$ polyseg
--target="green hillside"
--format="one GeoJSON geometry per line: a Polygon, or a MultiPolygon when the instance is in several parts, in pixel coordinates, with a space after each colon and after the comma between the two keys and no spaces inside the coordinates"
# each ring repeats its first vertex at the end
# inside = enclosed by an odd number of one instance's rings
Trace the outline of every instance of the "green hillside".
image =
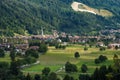
{"type": "Polygon", "coordinates": [[[114,16],[115,17],[111,17],[107,18],[97,15],[91,14],[92,13],[88,13],[74,12],[76,11],[72,10],[71,5],[73,1],[74,0],[0,0],[0,36],[14,36],[15,33],[25,35],[26,33],[29,34],[39,34],[40,32],[41,27],[43,27],[44,28],[46,33],[51,33],[51,32],[53,29],[73,34],[79,34],[79,35],[87,33],[90,35],[93,35],[92,32],[95,32],[96,35],[100,29],[101,30],[107,28],[113,28],[115,29],[120,28],[120,26],[116,24],[118,24],[120,23],[119,18],[120,20],[120,10],[118,6],[119,3],[120,5],[120,1],[118,0],[114,1],[114,0],[105,0],[105,2],[107,1],[107,4],[103,3],[103,5],[100,1],[100,0],[75,0],[83,3],[92,7],[100,8],[104,8],[112,12],[114,16]],[[111,2],[109,1],[115,2],[113,5],[115,6],[111,6],[111,2]],[[92,3],[90,2],[92,1],[92,3]],[[99,3],[101,4],[98,4],[99,3]]]}

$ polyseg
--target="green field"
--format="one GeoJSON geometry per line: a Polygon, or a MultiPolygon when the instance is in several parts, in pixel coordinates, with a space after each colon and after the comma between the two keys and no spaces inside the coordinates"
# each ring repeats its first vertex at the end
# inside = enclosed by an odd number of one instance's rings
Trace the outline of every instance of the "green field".
{"type": "MultiPolygon", "coordinates": [[[[87,51],[84,51],[84,46],[76,45],[71,45],[73,46],[69,46],[64,50],[60,49],[56,49],[53,47],[49,47],[49,49],[47,53],[43,55],[40,55],[39,59],[38,57],[38,61],[41,63],[34,65],[30,66],[23,69],[22,70],[25,74],[29,72],[31,74],[37,74],[35,73],[41,74],[44,67],[49,67],[51,70],[51,72],[55,72],[59,75],[57,76],[64,76],[66,74],[64,68],[63,68],[66,62],[68,61],[72,63],[77,65],[78,69],[78,72],[76,73],[68,73],[73,76],[77,79],[80,73],[82,73],[80,68],[82,64],[86,64],[88,68],[87,74],[92,74],[97,66],[98,68],[102,65],[113,65],[113,58],[114,54],[118,54],[116,55],[120,56],[120,50],[110,50],[108,49],[104,51],[99,51],[99,48],[94,47],[90,48],[89,47],[87,51]],[[94,59],[98,58],[99,55],[102,55],[107,56],[108,60],[104,62],[99,64],[95,64],[94,61],[94,59]],[[80,54],[80,58],[76,59],[75,57],[74,59],[74,54],[75,52],[79,52],[80,54]]],[[[10,61],[9,53],[7,53],[5,57],[6,58],[0,58],[0,62],[1,61],[11,62],[10,61]]]]}
{"type": "Polygon", "coordinates": [[[41,73],[42,69],[45,67],[50,67],[51,71],[56,72],[59,74],[64,74],[64,69],[63,69],[59,71],[58,70],[64,66],[67,61],[71,62],[72,63],[77,65],[79,72],[80,70],[80,68],[82,64],[86,64],[88,67],[88,73],[90,73],[90,74],[94,72],[92,71],[94,71],[96,67],[98,67],[102,65],[112,65],[113,63],[112,58],[113,60],[113,56],[116,52],[116,54],[120,55],[120,51],[113,50],[99,51],[99,48],[91,47],[93,48],[88,48],[88,50],[86,51],[84,51],[84,47],[79,45],[74,45],[69,47],[68,47],[64,50],[55,49],[54,47],[49,47],[49,51],[44,55],[40,55],[39,59],[38,59],[40,62],[40,64],[36,65],[23,69],[23,72],[36,73],[41,73]],[[99,55],[103,55],[108,57],[108,60],[105,62],[99,64],[95,64],[94,61],[95,58],[98,58],[99,55]],[[75,57],[74,59],[74,54],[77,50],[80,54],[80,58],[76,59],[75,57]]]}

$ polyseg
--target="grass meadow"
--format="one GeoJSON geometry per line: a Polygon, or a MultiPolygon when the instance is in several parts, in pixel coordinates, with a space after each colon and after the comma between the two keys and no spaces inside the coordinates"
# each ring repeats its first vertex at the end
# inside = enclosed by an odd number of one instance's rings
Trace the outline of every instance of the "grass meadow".
{"type": "Polygon", "coordinates": [[[44,67],[48,67],[50,68],[52,72],[56,72],[56,73],[61,75],[64,74],[65,74],[65,73],[64,69],[60,70],[60,68],[64,67],[65,63],[68,61],[72,63],[77,65],[79,72],[75,74],[77,74],[81,73],[81,69],[80,69],[82,64],[86,64],[88,68],[88,72],[86,73],[92,74],[96,67],[100,67],[102,65],[113,65],[113,58],[114,54],[116,54],[120,55],[120,51],[118,50],[119,51],[113,50],[108,50],[108,49],[105,51],[99,51],[99,48],[94,47],[90,48],[89,47],[87,51],[84,51],[84,46],[78,45],[72,45],[74,46],[68,46],[65,50],[57,49],[53,48],[55,47],[49,47],[49,48],[48,52],[44,55],[40,55],[39,59],[38,59],[40,62],[41,63],[27,68],[23,69],[23,72],[28,73],[26,72],[33,73],[40,73],[41,75],[41,72],[44,67]],[[94,59],[98,58],[99,55],[102,55],[107,56],[108,60],[105,62],[98,64],[96,64],[94,63],[94,59]],[[80,54],[80,58],[76,59],[75,57],[74,59],[74,54],[75,52],[79,52],[80,54]]]}
{"type": "MultiPolygon", "coordinates": [[[[70,45],[72,46],[68,46],[65,50],[59,49],[55,49],[55,47],[49,47],[49,49],[47,53],[43,55],[40,55],[39,59],[38,57],[38,61],[40,61],[40,63],[35,65],[30,66],[23,69],[22,70],[26,75],[26,73],[35,74],[41,74],[43,69],[45,68],[43,67],[49,67],[51,70],[51,72],[55,72],[57,73],[59,77],[64,76],[66,74],[64,68],[65,63],[68,61],[72,63],[77,65],[78,69],[78,72],[74,73],[69,73],[69,75],[71,75],[77,79],[80,73],[82,73],[81,70],[81,66],[82,64],[86,64],[88,68],[87,74],[92,74],[97,66],[98,68],[102,65],[113,65],[113,58],[114,54],[118,54],[116,55],[120,56],[120,50],[113,50],[107,49],[104,51],[99,51],[99,48],[94,47],[90,48],[89,47],[87,51],[84,51],[84,46],[78,45],[70,45]],[[96,64],[94,63],[94,59],[98,58],[100,56],[98,55],[103,55],[107,57],[108,59],[107,61],[103,62],[104,63],[96,64]],[[80,57],[76,59],[74,56],[75,51],[80,53],[80,57]]],[[[9,54],[5,54],[7,55],[3,58],[0,58],[0,61],[3,61],[10,62],[10,59],[9,54]]]]}

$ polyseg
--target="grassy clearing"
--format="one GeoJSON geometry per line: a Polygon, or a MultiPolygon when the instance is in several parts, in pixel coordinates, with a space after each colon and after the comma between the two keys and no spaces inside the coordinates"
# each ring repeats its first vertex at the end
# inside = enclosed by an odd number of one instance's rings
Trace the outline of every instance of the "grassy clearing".
{"type": "Polygon", "coordinates": [[[8,51],[5,56],[6,57],[0,58],[0,62],[6,62],[10,63],[11,60],[9,56],[9,55],[8,51]]]}
{"type": "Polygon", "coordinates": [[[48,67],[52,70],[51,71],[55,72],[62,66],[60,65],[53,65],[51,66],[49,65],[50,66],[46,65],[48,66],[39,64],[37,65],[31,66],[28,68],[26,68],[22,71],[27,72],[35,73],[33,72],[40,73],[41,74],[43,69],[45,68],[43,67],[48,67]]]}

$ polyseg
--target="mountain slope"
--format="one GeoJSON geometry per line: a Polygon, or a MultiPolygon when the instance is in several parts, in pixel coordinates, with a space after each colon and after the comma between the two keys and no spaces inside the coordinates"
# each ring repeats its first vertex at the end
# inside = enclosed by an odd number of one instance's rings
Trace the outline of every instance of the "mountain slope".
{"type": "MultiPolygon", "coordinates": [[[[74,12],[76,11],[72,10],[71,5],[73,1],[71,0],[0,0],[0,35],[8,36],[12,36],[16,33],[24,35],[27,33],[30,34],[39,34],[41,30],[41,27],[44,28],[46,33],[51,33],[52,30],[55,29],[59,31],[61,31],[73,34],[84,34],[88,33],[90,35],[97,34],[99,30],[101,30],[107,28],[114,28],[116,29],[120,27],[115,23],[119,23],[118,17],[116,17],[116,16],[120,16],[111,10],[115,16],[114,17],[110,18],[105,18],[101,16],[88,13],[74,12]],[[106,26],[108,27],[105,27],[106,26]],[[93,33],[94,32],[96,33],[93,33]]],[[[75,0],[81,2],[87,4],[87,3],[84,2],[88,0],[75,0]]],[[[91,6],[92,5],[88,4],[89,5],[91,6]]],[[[93,5],[92,7],[94,7],[93,5]]]]}

